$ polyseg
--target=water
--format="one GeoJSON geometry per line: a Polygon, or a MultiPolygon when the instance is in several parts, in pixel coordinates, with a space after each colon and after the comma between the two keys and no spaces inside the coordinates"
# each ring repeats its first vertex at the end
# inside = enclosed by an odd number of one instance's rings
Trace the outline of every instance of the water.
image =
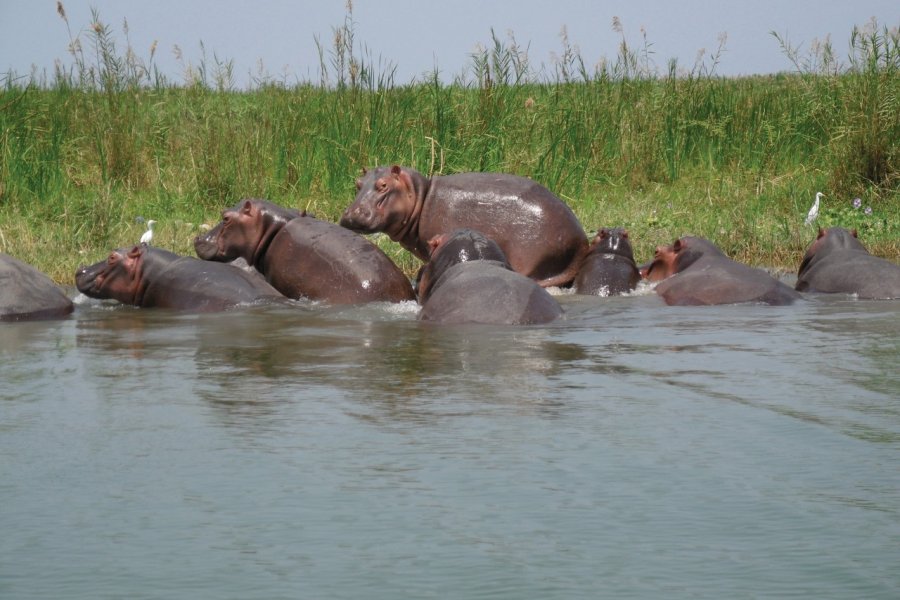
{"type": "Polygon", "coordinates": [[[0,598],[662,598],[900,598],[900,302],[864,302],[845,297],[819,297],[795,306],[665,307],[652,295],[607,299],[561,296],[568,319],[546,327],[445,327],[416,323],[414,305],[349,308],[251,307],[222,314],[188,315],[84,303],[68,321],[0,324],[0,598]]]}

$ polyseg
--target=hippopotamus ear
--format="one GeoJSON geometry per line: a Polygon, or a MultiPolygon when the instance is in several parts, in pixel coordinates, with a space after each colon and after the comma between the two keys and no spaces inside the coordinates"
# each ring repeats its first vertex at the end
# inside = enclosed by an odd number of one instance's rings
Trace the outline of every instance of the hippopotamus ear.
{"type": "Polygon", "coordinates": [[[858,233],[857,229],[853,228],[850,232],[854,238],[858,238],[858,233]]]}
{"type": "Polygon", "coordinates": [[[628,239],[628,231],[623,229],[620,234],[623,239],[628,239]]]}
{"type": "Polygon", "coordinates": [[[820,227],[818,231],[816,239],[820,239],[824,236],[826,232],[824,228],[820,227]]]}
{"type": "Polygon", "coordinates": [[[391,173],[395,178],[399,178],[401,173],[401,167],[398,165],[392,165],[391,169],[391,173]]]}
{"type": "Polygon", "coordinates": [[[241,212],[245,214],[250,214],[252,211],[252,202],[249,200],[245,200],[241,208],[241,212]]]}
{"type": "Polygon", "coordinates": [[[683,243],[681,239],[676,239],[673,243],[672,247],[675,253],[676,252],[677,253],[681,251],[685,248],[685,244],[683,243]]]}
{"type": "Polygon", "coordinates": [[[132,259],[136,258],[140,256],[142,252],[142,248],[140,245],[136,245],[128,252],[127,256],[132,259]]]}

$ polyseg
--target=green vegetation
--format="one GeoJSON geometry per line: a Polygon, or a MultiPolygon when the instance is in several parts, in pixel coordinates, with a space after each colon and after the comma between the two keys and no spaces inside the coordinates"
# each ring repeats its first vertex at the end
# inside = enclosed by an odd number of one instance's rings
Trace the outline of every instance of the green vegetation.
{"type": "MultiPolygon", "coordinates": [[[[34,265],[67,285],[78,264],[100,260],[110,249],[136,243],[144,229],[143,219],[157,219],[155,244],[188,255],[201,223],[215,223],[221,210],[244,197],[263,197],[335,221],[354,196],[354,181],[363,166],[399,163],[432,175],[469,171],[502,171],[528,176],[549,187],[571,206],[589,233],[603,225],[629,228],[638,261],[650,259],[654,247],[687,233],[711,238],[730,255],[749,264],[795,269],[815,230],[802,223],[817,191],[825,192],[819,224],[855,227],[871,252],[898,260],[900,247],[900,34],[874,23],[852,31],[847,65],[838,62],[829,44],[817,45],[806,56],[776,36],[796,73],[725,79],[715,75],[719,51],[686,70],[671,62],[662,74],[651,63],[647,45],[631,48],[623,35],[618,57],[589,70],[565,37],[552,75],[536,74],[516,39],[501,40],[492,34],[493,46],[473,54],[468,72],[448,85],[435,75],[406,85],[394,82],[393,69],[357,50],[351,11],[327,50],[320,43],[321,80],[288,86],[263,76],[247,91],[234,89],[231,63],[217,59],[187,68],[183,84],[167,82],[150,59],[139,59],[130,45],[120,52],[111,29],[96,16],[85,40],[72,38],[73,66],[58,68],[51,81],[5,75],[0,93],[0,249],[34,265]]],[[[376,242],[410,273],[417,265],[405,251],[382,236],[376,242]]]]}

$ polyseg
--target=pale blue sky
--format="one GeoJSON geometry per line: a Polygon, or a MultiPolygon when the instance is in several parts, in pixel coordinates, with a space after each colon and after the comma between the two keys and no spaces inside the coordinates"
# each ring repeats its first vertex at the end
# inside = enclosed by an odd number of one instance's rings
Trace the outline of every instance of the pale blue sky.
{"type": "MultiPolygon", "coordinates": [[[[552,68],[554,54],[561,54],[560,32],[565,25],[570,42],[575,45],[590,68],[604,57],[613,60],[621,37],[611,29],[614,15],[620,18],[629,44],[640,43],[642,27],[652,45],[654,62],[664,71],[669,58],[677,58],[680,66],[690,69],[701,49],[713,52],[723,32],[728,40],[716,73],[724,75],[770,73],[793,68],[769,32],[774,30],[804,49],[829,35],[840,58],[845,58],[851,28],[875,18],[892,29],[900,24],[900,4],[895,0],[813,1],[801,0],[748,0],[740,3],[718,0],[641,1],[597,0],[510,1],[466,0],[455,1],[355,0],[353,13],[358,41],[366,45],[372,56],[397,65],[397,83],[404,83],[437,67],[446,81],[464,70],[477,44],[489,45],[491,27],[504,42],[511,30],[521,45],[528,45],[531,63],[552,68]]],[[[155,40],[157,44],[155,62],[174,82],[183,82],[182,67],[174,57],[173,46],[181,47],[185,61],[200,62],[200,41],[205,45],[209,64],[213,56],[233,60],[236,84],[245,85],[261,60],[266,72],[291,84],[299,79],[318,81],[318,57],[313,35],[318,34],[326,47],[331,45],[332,29],[344,23],[346,0],[295,1],[205,0],[63,0],[73,34],[86,31],[91,22],[90,7],[98,8],[102,21],[112,27],[121,52],[125,46],[123,19],[127,18],[131,43],[138,55],[146,59],[155,40]]],[[[70,61],[66,25],[56,12],[56,0],[0,0],[0,73],[28,74],[34,65],[52,76],[54,60],[70,61]]]]}

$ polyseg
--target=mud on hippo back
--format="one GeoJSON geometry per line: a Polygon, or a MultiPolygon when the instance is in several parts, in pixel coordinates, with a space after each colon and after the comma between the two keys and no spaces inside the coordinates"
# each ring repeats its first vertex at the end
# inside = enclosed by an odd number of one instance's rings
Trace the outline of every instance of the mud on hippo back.
{"type": "Polygon", "coordinates": [[[673,245],[657,247],[654,259],[642,273],[646,280],[657,283],[655,290],[669,305],[716,305],[754,302],[775,305],[791,304],[801,296],[791,288],[762,270],[748,266],[730,259],[712,242],[703,238],[688,236],[674,241],[673,245]]]}
{"type": "Polygon", "coordinates": [[[887,299],[900,298],[900,266],[885,259],[870,254],[857,237],[857,232],[841,228],[819,229],[817,237],[807,250],[799,268],[796,289],[805,292],[854,294],[863,299],[887,299]]]}
{"type": "Polygon", "coordinates": [[[561,316],[563,311],[557,301],[534,281],[510,269],[505,256],[499,246],[479,232],[466,229],[460,229],[448,234],[437,235],[431,242],[433,249],[430,260],[420,272],[417,288],[421,305],[419,320],[455,324],[469,323],[521,325],[547,323],[561,316]]]}
{"type": "Polygon", "coordinates": [[[429,257],[428,242],[436,236],[462,228],[478,230],[499,245],[514,270],[539,282],[543,286],[571,284],[582,257],[588,252],[586,235],[571,209],[547,189],[528,178],[498,173],[465,173],[427,178],[415,170],[395,165],[390,167],[381,166],[367,172],[356,182],[357,192],[355,200],[343,213],[340,224],[352,230],[364,233],[383,232],[425,262],[429,257]]]}
{"type": "Polygon", "coordinates": [[[117,300],[122,303],[145,308],[166,308],[199,312],[219,311],[239,305],[267,301],[286,301],[285,297],[257,275],[231,265],[203,261],[192,257],[180,256],[165,250],[141,244],[133,247],[114,250],[107,259],[78,269],[75,277],[77,290],[92,298],[117,300]]]}
{"type": "Polygon", "coordinates": [[[410,281],[385,253],[362,236],[336,225],[264,200],[247,199],[224,211],[222,221],[207,233],[195,238],[195,249],[199,257],[206,260],[227,261],[242,258],[259,271],[271,285],[290,298],[305,298],[336,304],[353,304],[377,301],[398,302],[415,298],[410,281]]]}

